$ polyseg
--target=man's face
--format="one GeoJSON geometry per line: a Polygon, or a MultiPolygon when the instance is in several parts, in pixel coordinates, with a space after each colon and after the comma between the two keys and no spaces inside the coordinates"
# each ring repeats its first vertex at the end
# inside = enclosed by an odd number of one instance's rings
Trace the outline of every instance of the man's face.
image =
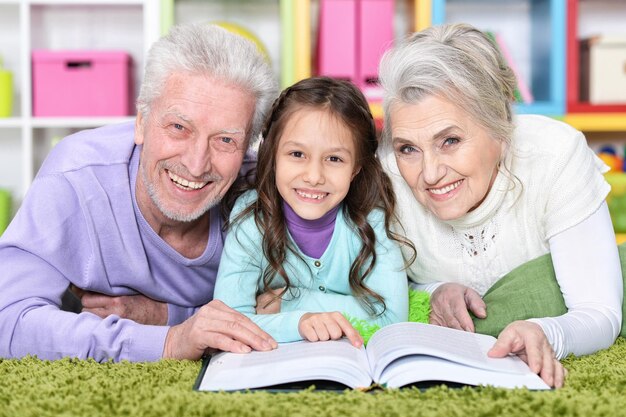
{"type": "Polygon", "coordinates": [[[251,93],[215,78],[185,73],[175,73],[167,79],[162,95],[152,102],[149,115],[145,119],[139,114],[136,122],[135,143],[142,146],[136,192],[138,204],[143,214],[151,225],[171,224],[175,222],[194,222],[221,200],[238,175],[248,142],[248,137],[255,106],[255,98],[251,93]]]}

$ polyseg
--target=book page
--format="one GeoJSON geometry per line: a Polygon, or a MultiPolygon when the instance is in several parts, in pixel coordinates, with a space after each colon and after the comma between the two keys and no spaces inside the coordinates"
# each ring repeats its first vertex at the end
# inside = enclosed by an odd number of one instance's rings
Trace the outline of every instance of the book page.
{"type": "Polygon", "coordinates": [[[487,352],[497,340],[491,336],[472,333],[428,324],[404,322],[384,327],[374,334],[367,345],[368,356],[374,380],[380,377],[383,369],[394,360],[404,356],[421,354],[442,358],[478,368],[501,372],[523,374],[529,372],[528,366],[515,356],[500,358],[488,358],[487,352]]]}
{"type": "Polygon", "coordinates": [[[241,354],[222,352],[213,356],[199,385],[198,390],[216,391],[221,390],[225,391],[264,387],[292,382],[315,380],[328,380],[338,382],[353,388],[370,386],[372,382],[364,349],[355,349],[346,338],[337,341],[317,342],[302,341],[280,344],[277,349],[267,352],[254,351],[247,354],[241,354]]]}
{"type": "Polygon", "coordinates": [[[515,374],[499,372],[465,366],[440,358],[424,355],[403,357],[391,363],[383,372],[378,382],[390,388],[399,388],[406,385],[427,381],[437,381],[475,385],[489,385],[504,388],[527,388],[533,390],[543,390],[551,388],[535,373],[515,374]]]}

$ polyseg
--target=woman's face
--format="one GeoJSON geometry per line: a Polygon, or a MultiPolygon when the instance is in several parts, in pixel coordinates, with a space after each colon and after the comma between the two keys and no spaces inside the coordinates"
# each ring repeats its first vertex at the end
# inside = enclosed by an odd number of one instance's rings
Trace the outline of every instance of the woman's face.
{"type": "Polygon", "coordinates": [[[459,218],[479,206],[487,195],[495,179],[504,144],[499,140],[493,139],[483,127],[474,121],[465,111],[446,99],[436,96],[430,96],[415,104],[398,103],[392,106],[390,115],[392,143],[398,167],[402,176],[411,189],[416,200],[441,220],[451,220],[459,218]]]}

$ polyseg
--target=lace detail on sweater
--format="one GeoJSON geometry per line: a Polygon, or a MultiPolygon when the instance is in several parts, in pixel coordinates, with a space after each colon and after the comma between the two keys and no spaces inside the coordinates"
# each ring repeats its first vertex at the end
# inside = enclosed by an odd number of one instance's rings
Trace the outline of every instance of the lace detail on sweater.
{"type": "Polygon", "coordinates": [[[464,263],[467,267],[468,276],[462,278],[463,283],[474,289],[482,295],[500,278],[499,264],[497,258],[496,244],[499,233],[499,226],[497,220],[498,216],[494,215],[490,220],[478,227],[474,228],[458,230],[453,228],[453,233],[455,244],[459,251],[464,263]]]}

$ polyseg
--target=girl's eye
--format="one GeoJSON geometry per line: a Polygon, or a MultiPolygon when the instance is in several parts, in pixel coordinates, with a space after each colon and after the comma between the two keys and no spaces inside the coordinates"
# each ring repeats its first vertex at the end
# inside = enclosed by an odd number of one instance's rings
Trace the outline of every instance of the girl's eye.
{"type": "Polygon", "coordinates": [[[343,162],[343,161],[340,157],[336,156],[331,156],[327,159],[331,162],[343,162]]]}

